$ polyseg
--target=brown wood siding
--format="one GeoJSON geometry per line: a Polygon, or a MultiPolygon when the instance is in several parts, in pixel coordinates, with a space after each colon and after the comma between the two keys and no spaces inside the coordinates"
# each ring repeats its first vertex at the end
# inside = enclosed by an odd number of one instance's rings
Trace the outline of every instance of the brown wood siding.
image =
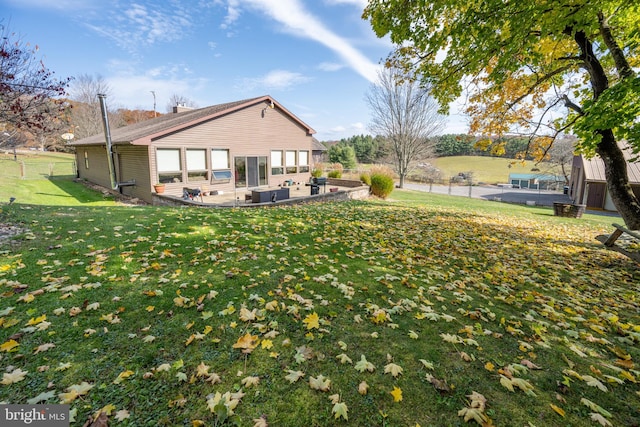
{"type": "Polygon", "coordinates": [[[78,173],[79,178],[85,179],[91,182],[107,188],[111,188],[111,184],[109,175],[109,171],[106,148],[105,146],[79,146],[77,149],[78,173]],[[84,154],[86,150],[88,157],[88,169],[86,167],[84,154]]]}
{"type": "MultiPolygon", "coordinates": [[[[153,141],[150,152],[150,168],[152,180],[157,179],[155,148],[217,148],[230,150],[230,160],[232,171],[234,156],[265,156],[268,160],[268,185],[275,186],[288,179],[296,181],[305,181],[309,179],[310,172],[271,176],[270,157],[272,150],[307,150],[311,162],[311,150],[312,138],[303,127],[277,108],[263,111],[265,104],[261,103],[174,134],[153,141]]],[[[167,184],[165,193],[178,196],[182,195],[182,188],[191,184],[185,181],[181,183],[167,184]]],[[[228,184],[208,184],[210,190],[235,191],[233,180],[228,184]]],[[[184,178],[186,181],[186,162],[183,150],[181,158],[184,178]]],[[[207,162],[211,161],[207,154],[207,162]]]]}
{"type": "Polygon", "coordinates": [[[121,193],[132,197],[136,197],[149,203],[153,202],[152,201],[151,193],[152,189],[152,184],[149,171],[148,147],[144,146],[115,146],[116,172],[117,178],[119,182],[123,182],[135,180],[135,186],[125,186],[121,187],[121,193]]]}

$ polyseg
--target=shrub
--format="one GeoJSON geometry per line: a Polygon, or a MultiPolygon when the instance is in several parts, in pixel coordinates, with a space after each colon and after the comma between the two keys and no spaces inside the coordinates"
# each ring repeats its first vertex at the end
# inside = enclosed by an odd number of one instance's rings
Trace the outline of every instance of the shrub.
{"type": "Polygon", "coordinates": [[[328,172],[327,176],[330,178],[341,178],[342,176],[342,171],[340,170],[333,170],[329,172],[328,172]]]}
{"type": "Polygon", "coordinates": [[[394,181],[392,177],[386,174],[376,173],[371,175],[371,183],[370,185],[372,194],[376,196],[384,199],[393,191],[394,187],[394,181]]]}
{"type": "Polygon", "coordinates": [[[361,182],[365,183],[365,184],[370,186],[371,184],[371,176],[367,173],[362,173],[359,178],[361,182]]]}
{"type": "Polygon", "coordinates": [[[320,163],[316,163],[311,171],[311,176],[317,178],[322,176],[324,168],[324,164],[320,163]]]}

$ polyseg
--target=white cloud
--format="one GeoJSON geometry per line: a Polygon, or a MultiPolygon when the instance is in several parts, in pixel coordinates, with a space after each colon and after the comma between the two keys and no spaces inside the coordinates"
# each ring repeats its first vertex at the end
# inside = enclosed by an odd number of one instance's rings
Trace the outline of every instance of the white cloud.
{"type": "Polygon", "coordinates": [[[365,8],[368,2],[367,0],[325,0],[324,3],[330,5],[353,5],[363,9],[365,8]]]}
{"type": "Polygon", "coordinates": [[[227,29],[234,23],[238,20],[241,14],[241,10],[239,6],[239,2],[236,0],[229,0],[227,4],[227,13],[225,17],[224,21],[220,26],[221,29],[227,29]]]}
{"type": "MultiPolygon", "coordinates": [[[[245,0],[241,3],[263,13],[269,17],[284,25],[284,31],[299,37],[311,39],[325,46],[335,52],[351,68],[370,82],[376,82],[379,65],[371,61],[348,41],[326,27],[320,19],[305,10],[300,0],[245,0]]],[[[228,7],[235,12],[239,4],[239,0],[228,0],[228,7]]],[[[225,22],[234,22],[236,15],[229,15],[225,18],[225,22]]]]}
{"type": "Polygon", "coordinates": [[[258,88],[265,90],[284,90],[296,85],[305,83],[311,80],[310,78],[298,73],[282,70],[273,70],[263,76],[255,78],[245,78],[238,86],[238,90],[249,91],[258,88]]]}
{"type": "Polygon", "coordinates": [[[319,64],[317,68],[323,71],[332,72],[337,71],[345,67],[344,66],[343,64],[324,62],[319,64]]]}
{"type": "Polygon", "coordinates": [[[190,30],[193,26],[192,17],[186,8],[172,5],[164,8],[160,7],[150,8],[142,4],[131,4],[124,8],[116,8],[109,11],[107,19],[102,19],[100,24],[91,24],[90,21],[85,24],[88,28],[105,37],[111,39],[119,46],[133,53],[143,46],[148,46],[160,42],[170,42],[182,39],[190,30]],[[103,24],[106,20],[109,24],[103,24]]]}

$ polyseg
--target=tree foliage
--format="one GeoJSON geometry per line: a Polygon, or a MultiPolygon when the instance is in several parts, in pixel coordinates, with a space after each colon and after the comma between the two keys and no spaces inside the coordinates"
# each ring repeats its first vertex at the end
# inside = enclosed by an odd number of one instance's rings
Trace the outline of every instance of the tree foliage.
{"type": "Polygon", "coordinates": [[[339,144],[353,147],[357,161],[360,163],[369,164],[379,162],[386,154],[386,145],[384,139],[379,136],[374,137],[370,135],[356,135],[348,138],[344,138],[339,141],[339,144]]]}
{"type": "Polygon", "coordinates": [[[374,132],[386,139],[389,144],[395,170],[399,177],[399,188],[403,187],[405,178],[418,161],[432,155],[433,151],[433,142],[430,138],[438,133],[444,124],[444,117],[437,112],[437,104],[432,94],[429,86],[423,86],[413,79],[413,75],[404,73],[399,68],[389,68],[378,73],[378,82],[372,85],[366,96],[366,101],[372,111],[372,120],[371,127],[374,132]]]}
{"type": "Polygon", "coordinates": [[[467,89],[469,98],[467,110],[472,119],[471,132],[498,136],[515,131],[529,135],[533,146],[528,148],[539,158],[545,155],[554,138],[561,133],[572,131],[580,138],[578,148],[588,155],[598,154],[604,161],[609,192],[623,218],[631,228],[640,228],[640,204],[631,190],[624,157],[617,141],[626,140],[636,153],[640,152],[640,79],[636,70],[640,60],[640,4],[632,0],[572,0],[544,1],[490,0],[479,2],[448,0],[409,2],[398,0],[371,0],[363,13],[379,36],[388,34],[398,47],[388,60],[388,64],[416,72],[424,85],[431,85],[443,111],[467,89]]]}
{"type": "Polygon", "coordinates": [[[37,131],[42,133],[53,132],[59,127],[59,123],[63,118],[67,106],[62,98],[70,81],[70,78],[59,80],[54,75],[37,56],[39,48],[21,40],[20,36],[10,30],[0,20],[0,122],[6,127],[16,130],[37,131]]]}
{"type": "Polygon", "coordinates": [[[342,164],[343,168],[348,169],[352,169],[356,167],[357,161],[355,151],[353,147],[348,145],[339,143],[334,145],[329,148],[328,153],[329,161],[333,163],[338,163],[342,164]]]}

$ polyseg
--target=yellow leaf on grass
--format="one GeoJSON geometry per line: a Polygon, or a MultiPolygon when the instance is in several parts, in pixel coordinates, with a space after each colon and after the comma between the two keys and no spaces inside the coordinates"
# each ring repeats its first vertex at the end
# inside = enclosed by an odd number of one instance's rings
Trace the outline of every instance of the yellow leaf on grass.
{"type": "Polygon", "coordinates": [[[121,372],[118,376],[113,382],[115,384],[120,384],[120,383],[134,374],[134,371],[130,370],[126,370],[126,371],[121,372]]]}
{"type": "Polygon", "coordinates": [[[319,317],[318,315],[315,311],[314,313],[307,315],[303,321],[307,326],[307,329],[319,329],[319,317]]]}
{"type": "Polygon", "coordinates": [[[260,341],[258,336],[254,336],[247,332],[244,336],[240,337],[237,341],[232,347],[237,349],[241,349],[243,353],[248,354],[252,352],[256,348],[260,341]]]}
{"type": "Polygon", "coordinates": [[[7,352],[9,352],[19,346],[18,342],[12,339],[10,340],[5,342],[1,345],[0,346],[0,351],[7,352]]]}
{"type": "Polygon", "coordinates": [[[392,391],[389,393],[393,396],[394,402],[398,402],[402,401],[403,397],[402,396],[402,390],[398,387],[394,387],[392,391]]]}
{"type": "Polygon", "coordinates": [[[27,323],[28,326],[32,326],[42,322],[45,320],[46,320],[46,314],[43,314],[43,315],[36,318],[31,318],[27,323]]]}
{"type": "Polygon", "coordinates": [[[550,404],[550,407],[558,414],[563,417],[565,417],[565,411],[561,408],[553,404],[550,404]]]}
{"type": "Polygon", "coordinates": [[[492,362],[487,362],[484,366],[485,369],[489,371],[493,371],[495,367],[492,362]]]}

